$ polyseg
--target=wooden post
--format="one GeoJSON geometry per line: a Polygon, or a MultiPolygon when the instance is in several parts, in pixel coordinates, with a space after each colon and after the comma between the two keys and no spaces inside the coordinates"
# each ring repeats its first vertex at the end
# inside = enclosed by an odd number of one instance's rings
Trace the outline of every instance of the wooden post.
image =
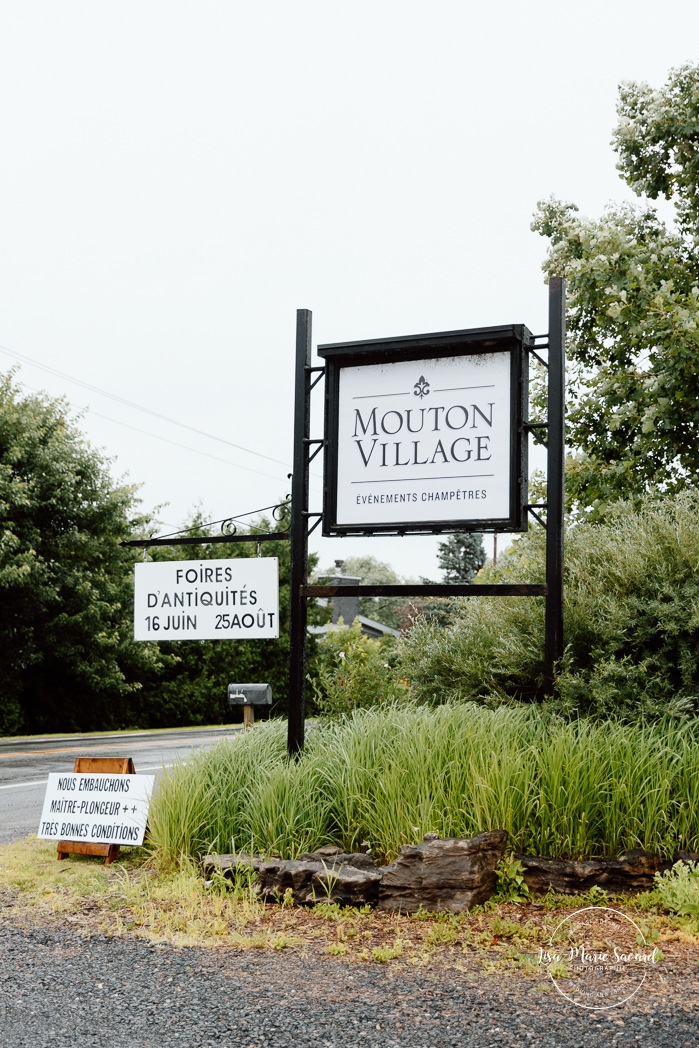
{"type": "Polygon", "coordinates": [[[254,705],[244,705],[243,710],[243,721],[244,729],[251,729],[254,725],[254,705]]]}
{"type": "MultiPolygon", "coordinates": [[[[74,768],[74,773],[117,774],[135,774],[135,768],[132,758],[104,758],[80,757],[75,759],[74,768]]],[[[105,865],[109,864],[117,858],[120,852],[120,846],[113,844],[102,844],[93,842],[61,840],[57,842],[57,860],[67,859],[70,854],[79,854],[101,856],[105,856],[105,865]]]]}

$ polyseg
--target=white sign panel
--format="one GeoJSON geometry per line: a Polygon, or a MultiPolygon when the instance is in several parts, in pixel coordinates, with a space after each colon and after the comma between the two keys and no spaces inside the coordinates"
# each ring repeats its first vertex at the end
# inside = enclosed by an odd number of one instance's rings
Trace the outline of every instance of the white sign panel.
{"type": "Polygon", "coordinates": [[[279,634],[278,558],[237,558],[232,559],[143,563],[135,564],[134,635],[136,640],[176,640],[278,638],[279,634]]]}
{"type": "Polygon", "coordinates": [[[511,516],[511,353],[505,351],[418,360],[341,367],[339,376],[337,487],[337,524],[341,526],[429,521],[496,520],[511,516]]]}
{"type": "Polygon", "coordinates": [[[50,773],[37,837],[44,839],[78,841],[106,844],[139,845],[143,842],[154,775],[124,774],[50,773]]]}

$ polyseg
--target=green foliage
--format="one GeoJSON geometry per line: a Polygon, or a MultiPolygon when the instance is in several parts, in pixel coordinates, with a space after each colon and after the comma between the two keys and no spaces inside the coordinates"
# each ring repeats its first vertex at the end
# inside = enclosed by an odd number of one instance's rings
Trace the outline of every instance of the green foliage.
{"type": "Polygon", "coordinates": [[[334,715],[346,714],[355,709],[390,703],[405,696],[405,685],[397,680],[393,666],[394,639],[390,637],[379,639],[370,638],[363,633],[358,620],[353,625],[330,629],[318,645],[318,656],[312,681],[315,697],[315,704],[322,712],[334,715]]]}
{"type": "MultiPolygon", "coordinates": [[[[163,777],[150,809],[151,843],[164,861],[177,862],[180,856],[232,849],[292,857],[329,843],[354,851],[369,841],[375,860],[392,859],[404,843],[418,843],[429,830],[446,837],[468,837],[487,830],[504,828],[510,834],[509,846],[518,853],[573,858],[616,855],[625,848],[641,848],[664,855],[699,845],[699,720],[643,726],[585,720],[567,722],[541,708],[488,709],[470,704],[453,704],[436,708],[402,706],[356,711],[342,720],[317,723],[297,761],[287,761],[283,726],[273,722],[198,754],[163,777]]],[[[522,890],[519,868],[511,864],[501,872],[506,891],[522,890]]]]}
{"type": "MultiPolygon", "coordinates": [[[[544,613],[543,602],[538,599],[480,597],[476,598],[453,598],[449,603],[448,613],[439,616],[423,615],[398,642],[398,673],[409,682],[410,694],[416,701],[434,704],[471,699],[495,704],[515,699],[532,699],[537,697],[543,681],[543,647],[544,613]]],[[[537,583],[543,581],[544,533],[534,530],[513,544],[494,569],[491,564],[482,570],[479,579],[484,582],[512,581],[537,583]]]]}
{"type": "Polygon", "coordinates": [[[655,886],[653,894],[662,908],[670,912],[685,916],[699,916],[699,864],[692,862],[677,861],[670,870],[655,874],[654,881],[655,886]]]}
{"type": "Polygon", "coordinates": [[[699,231],[699,153],[697,149],[697,131],[699,111],[699,66],[687,64],[671,71],[665,86],[657,91],[645,83],[626,82],[621,85],[617,110],[619,121],[614,134],[614,143],[619,159],[618,167],[625,180],[638,195],[656,199],[660,196],[675,202],[678,222],[684,232],[695,237],[699,231]]]}
{"type": "Polygon", "coordinates": [[[438,564],[443,573],[443,580],[447,583],[470,583],[486,562],[486,556],[481,533],[463,533],[450,535],[446,541],[439,543],[438,548],[438,564]]]}
{"type": "Polygon", "coordinates": [[[403,944],[401,940],[396,940],[393,946],[387,946],[373,947],[371,951],[371,956],[374,961],[381,963],[385,963],[401,956],[403,952],[403,944]]]}
{"type": "Polygon", "coordinates": [[[492,901],[499,903],[513,903],[517,904],[527,901],[530,897],[530,891],[526,883],[524,876],[525,869],[522,863],[514,857],[514,854],[510,853],[503,858],[496,870],[496,886],[492,901]]]}
{"type": "Polygon", "coordinates": [[[114,486],[102,455],[86,444],[62,401],[42,396],[22,396],[9,375],[0,380],[0,724],[0,733],[79,730],[125,727],[138,723],[141,706],[139,695],[141,681],[160,671],[157,647],[137,644],[132,639],[132,595],[133,553],[118,545],[146,523],[136,512],[134,488],[114,486]]]}
{"type": "Polygon", "coordinates": [[[677,232],[667,226],[648,202],[639,208],[612,205],[598,221],[579,218],[576,206],[552,200],[540,204],[532,227],[551,241],[545,271],[567,277],[569,386],[567,437],[576,454],[570,465],[568,487],[571,503],[583,510],[602,514],[608,500],[641,495],[649,490],[674,491],[696,483],[699,476],[699,370],[696,365],[699,348],[699,264],[696,247],[699,230],[699,161],[695,142],[699,120],[699,66],[685,66],[671,73],[664,88],[655,91],[646,84],[626,83],[621,86],[615,142],[621,175],[638,195],[653,199],[663,195],[674,203],[677,232]]]}
{"type": "Polygon", "coordinates": [[[609,511],[607,524],[571,528],[566,577],[566,619],[567,653],[559,684],[562,697],[570,709],[602,715],[615,714],[626,719],[699,713],[699,494],[688,491],[672,498],[647,499],[638,511],[626,502],[609,511]]]}
{"type": "MultiPolygon", "coordinates": [[[[149,520],[136,513],[134,489],[113,485],[106,461],[86,444],[62,402],[44,397],[22,397],[8,376],[0,382],[0,595],[0,733],[91,730],[127,727],[158,727],[230,721],[225,691],[230,680],[270,681],[278,709],[285,708],[288,685],[289,542],[283,540],[266,544],[265,553],[280,559],[280,640],[273,641],[134,642],[132,621],[134,553],[119,544],[145,530],[149,520]]],[[[255,543],[223,545],[213,553],[210,545],[153,549],[154,559],[189,559],[256,555],[255,543]]],[[[289,516],[279,522],[256,521],[251,530],[284,530],[289,516]]],[[[204,534],[200,517],[195,516],[191,526],[204,534]]],[[[320,615],[311,607],[310,622],[317,621],[320,615]]]]}
{"type": "MultiPolygon", "coordinates": [[[[568,714],[613,715],[627,720],[699,713],[699,494],[685,492],[673,498],[647,499],[640,509],[626,502],[609,508],[605,523],[579,522],[567,528],[564,590],[566,653],[559,677],[560,709],[568,714]]],[[[445,626],[422,620],[398,642],[398,673],[409,680],[412,695],[422,702],[475,699],[488,703],[539,698],[543,675],[543,600],[512,597],[454,601],[453,619],[445,626]]],[[[482,580],[534,582],[543,581],[544,534],[537,528],[514,542],[495,570],[490,565],[481,574],[482,580]]]]}
{"type": "Polygon", "coordinates": [[[699,342],[699,266],[693,246],[668,230],[651,208],[610,207],[598,222],[580,218],[575,207],[552,200],[541,204],[533,227],[551,240],[546,272],[567,276],[568,377],[567,442],[577,452],[568,465],[567,490],[570,504],[600,513],[609,501],[654,490],[676,491],[699,478],[699,370],[696,365],[699,342]]]}

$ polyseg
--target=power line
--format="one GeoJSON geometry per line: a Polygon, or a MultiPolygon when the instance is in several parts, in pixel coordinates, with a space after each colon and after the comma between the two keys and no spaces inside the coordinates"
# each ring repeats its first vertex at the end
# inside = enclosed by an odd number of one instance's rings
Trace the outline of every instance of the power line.
{"type": "Polygon", "coordinates": [[[21,360],[49,373],[103,396],[159,419],[188,430],[197,434],[244,452],[279,464],[288,469],[290,465],[288,461],[280,460],[199,429],[190,425],[138,404],[118,395],[86,382],[48,365],[43,364],[26,355],[10,349],[4,345],[0,345],[0,352],[16,359],[21,360]]]}
{"type": "Polygon", "coordinates": [[[86,412],[97,417],[125,427],[142,434],[169,444],[178,448],[204,456],[227,465],[278,481],[286,478],[266,473],[256,469],[238,464],[209,453],[152,433],[135,426],[99,413],[89,408],[85,408],[86,412]]]}
{"type": "MultiPolygon", "coordinates": [[[[0,345],[0,352],[13,356],[57,376],[141,411],[237,449],[253,454],[279,464],[289,471],[289,464],[243,447],[175,420],[92,385],[75,378],[57,369],[42,364],[23,354],[13,352],[5,346],[0,345]]],[[[124,427],[146,436],[199,455],[238,469],[271,479],[278,482],[289,477],[288,472],[285,478],[239,464],[204,451],[159,435],[103,414],[85,406],[81,410],[96,417],[124,427]]],[[[312,473],[310,479],[313,486],[317,475],[312,473]]],[[[28,383],[22,382],[23,387],[33,389],[28,383]]]]}
{"type": "MultiPolygon", "coordinates": [[[[89,407],[83,407],[83,411],[96,417],[124,427],[141,434],[176,447],[230,466],[236,469],[242,470],[277,481],[282,481],[288,479],[288,474],[284,477],[274,475],[225,459],[202,450],[191,447],[125,422],[100,413],[89,407]]],[[[41,391],[22,381],[24,387],[38,393],[41,391]]],[[[311,480],[320,479],[317,474],[311,474],[311,480]]]]}

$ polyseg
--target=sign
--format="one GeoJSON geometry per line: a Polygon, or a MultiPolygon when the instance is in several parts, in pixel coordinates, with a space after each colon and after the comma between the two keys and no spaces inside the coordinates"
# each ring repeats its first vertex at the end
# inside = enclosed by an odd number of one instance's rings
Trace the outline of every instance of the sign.
{"type": "Polygon", "coordinates": [[[279,634],[278,558],[231,558],[217,560],[140,563],[135,565],[134,618],[134,636],[136,640],[184,640],[277,638],[279,634]]]}
{"type": "Polygon", "coordinates": [[[62,773],[50,773],[37,837],[50,840],[121,845],[141,845],[143,842],[154,775],[62,773]]]}
{"type": "Polygon", "coordinates": [[[525,528],[526,476],[526,363],[524,345],[531,337],[525,327],[452,332],[367,343],[354,343],[319,347],[318,352],[326,360],[328,392],[324,533],[328,535],[482,530],[513,531],[525,528]]]}

